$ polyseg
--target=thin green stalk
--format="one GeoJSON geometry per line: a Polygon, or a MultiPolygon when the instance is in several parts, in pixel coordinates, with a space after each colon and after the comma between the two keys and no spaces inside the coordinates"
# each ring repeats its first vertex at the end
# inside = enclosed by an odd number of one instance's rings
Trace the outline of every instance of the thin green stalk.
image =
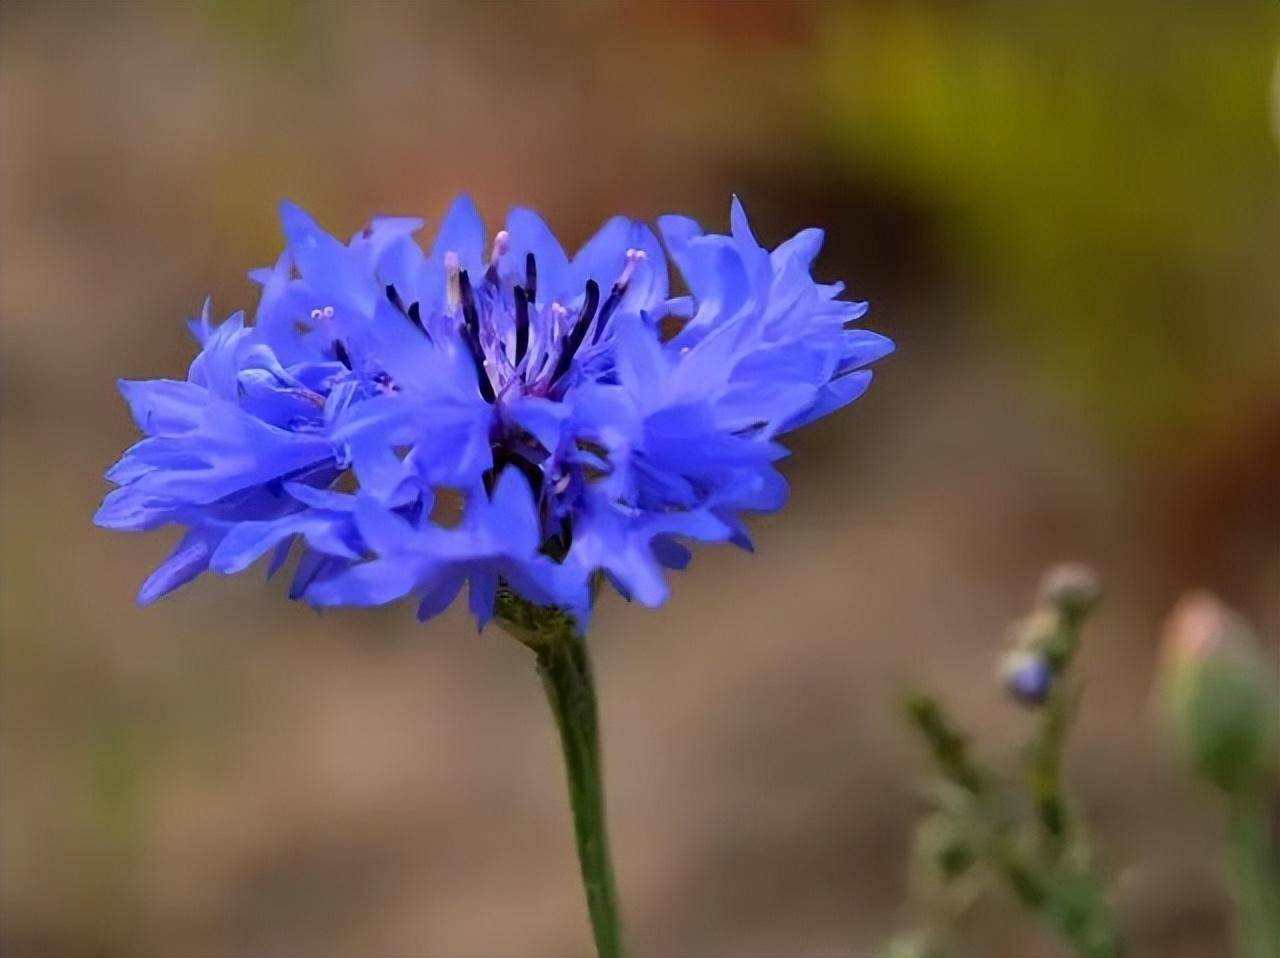
{"type": "Polygon", "coordinates": [[[970,758],[966,739],[955,728],[939,703],[930,696],[919,693],[909,693],[905,700],[904,707],[907,720],[921,735],[943,777],[976,797],[981,792],[985,775],[970,758]]]}
{"type": "Polygon", "coordinates": [[[1260,796],[1247,791],[1232,798],[1228,810],[1227,848],[1231,873],[1231,891],[1236,904],[1239,958],[1280,958],[1280,878],[1274,858],[1272,842],[1263,801],[1260,796]]]}
{"type": "Polygon", "coordinates": [[[502,588],[498,597],[499,623],[535,653],[537,667],[559,734],[564,755],[577,850],[598,958],[621,958],[624,954],[617,893],[608,844],[596,694],[587,644],[572,618],[559,610],[534,606],[502,588]]]}
{"type": "Polygon", "coordinates": [[[574,634],[565,634],[537,649],[537,665],[559,731],[564,754],[580,865],[596,947],[600,958],[621,958],[623,951],[616,887],[611,862],[607,835],[596,700],[586,641],[574,634]]]}
{"type": "Polygon", "coordinates": [[[1062,773],[1063,754],[1070,722],[1071,702],[1066,682],[1058,682],[1052,689],[1044,706],[1039,731],[1032,745],[1028,782],[1035,806],[1038,820],[1046,841],[1049,857],[1056,860],[1060,854],[1068,832],[1067,809],[1063,794],[1062,773]]]}

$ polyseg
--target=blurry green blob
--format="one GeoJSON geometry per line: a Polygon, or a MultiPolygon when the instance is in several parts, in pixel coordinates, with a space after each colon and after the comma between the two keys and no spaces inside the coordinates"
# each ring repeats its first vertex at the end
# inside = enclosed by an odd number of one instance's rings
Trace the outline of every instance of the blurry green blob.
{"type": "Polygon", "coordinates": [[[1186,596],[1176,607],[1167,626],[1159,695],[1174,745],[1197,776],[1220,791],[1224,798],[1225,844],[1232,895],[1236,905],[1238,949],[1242,958],[1280,958],[1280,860],[1269,812],[1280,773],[1280,684],[1273,664],[1266,662],[1248,625],[1207,592],[1186,596]]]}
{"type": "Polygon", "coordinates": [[[920,860],[935,868],[940,882],[944,884],[961,876],[974,864],[977,858],[972,837],[966,833],[952,817],[938,814],[925,818],[916,829],[914,840],[916,853],[920,860]]]}
{"type": "Polygon", "coordinates": [[[1160,697],[1173,743],[1196,775],[1230,796],[1271,784],[1280,770],[1280,696],[1274,666],[1265,660],[1248,626],[1215,598],[1204,592],[1185,597],[1176,607],[1166,629],[1160,697]]]}
{"type": "Polygon", "coordinates": [[[1275,400],[1274,359],[1280,346],[1280,272],[1274,268],[1280,243],[1280,179],[1268,101],[1278,33],[1273,4],[1029,3],[1008,0],[957,5],[880,5],[835,13],[824,36],[820,68],[824,126],[857,175],[886,183],[937,215],[965,281],[978,276],[985,300],[978,309],[998,335],[1031,361],[1030,370],[1126,445],[1165,441],[1181,428],[1212,429],[1246,405],[1275,400]]]}
{"type": "Polygon", "coordinates": [[[95,933],[109,941],[112,949],[124,954],[134,933],[133,923],[137,921],[138,884],[148,818],[147,802],[152,784],[150,774],[154,747],[139,720],[105,707],[99,724],[86,741],[85,767],[86,783],[83,831],[80,836],[81,847],[93,863],[81,877],[88,903],[95,913],[88,915],[95,933]]]}
{"type": "Polygon", "coordinates": [[[945,952],[929,939],[927,935],[916,933],[899,935],[890,943],[884,953],[884,958],[944,958],[945,952]]]}
{"type": "Polygon", "coordinates": [[[107,718],[88,744],[87,760],[89,784],[88,797],[96,834],[104,841],[112,843],[120,851],[134,851],[143,831],[145,816],[143,807],[152,748],[136,723],[118,715],[107,718]]]}
{"type": "Polygon", "coordinates": [[[212,28],[234,44],[254,53],[265,55],[296,55],[307,41],[308,34],[305,30],[306,6],[302,0],[203,0],[201,7],[212,28]]]}

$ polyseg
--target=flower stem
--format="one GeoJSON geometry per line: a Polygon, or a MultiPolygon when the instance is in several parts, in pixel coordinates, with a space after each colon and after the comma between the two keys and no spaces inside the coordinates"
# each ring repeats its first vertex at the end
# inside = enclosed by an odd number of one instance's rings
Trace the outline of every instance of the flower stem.
{"type": "Polygon", "coordinates": [[[1231,873],[1231,888],[1237,912],[1239,958],[1280,958],[1280,877],[1273,859],[1272,846],[1263,799],[1247,791],[1243,794],[1232,796],[1228,814],[1227,846],[1231,873]]]}
{"type": "Polygon", "coordinates": [[[601,958],[620,958],[623,954],[616,888],[608,846],[596,699],[586,640],[567,629],[536,648],[537,666],[558,728],[565,760],[578,855],[597,952],[601,958]]]}
{"type": "Polygon", "coordinates": [[[587,644],[572,617],[559,609],[536,606],[503,587],[497,597],[497,619],[504,628],[535,653],[537,666],[560,737],[565,763],[579,861],[598,958],[622,958],[624,952],[615,882],[608,845],[596,695],[587,644]]]}

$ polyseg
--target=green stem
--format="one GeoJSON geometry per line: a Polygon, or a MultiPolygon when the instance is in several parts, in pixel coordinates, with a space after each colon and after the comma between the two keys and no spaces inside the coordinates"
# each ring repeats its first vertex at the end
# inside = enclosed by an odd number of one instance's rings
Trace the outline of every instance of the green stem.
{"type": "Polygon", "coordinates": [[[1262,797],[1251,793],[1234,796],[1228,809],[1227,845],[1231,872],[1231,889],[1236,906],[1239,958],[1280,958],[1280,878],[1274,858],[1272,840],[1262,797]]]}
{"type": "Polygon", "coordinates": [[[558,614],[534,615],[535,627],[518,636],[535,651],[537,666],[559,733],[565,761],[577,849],[596,949],[600,958],[620,958],[624,954],[615,881],[611,863],[607,833],[596,698],[587,644],[570,620],[558,614]]]}
{"type": "Polygon", "coordinates": [[[497,622],[535,654],[537,666],[559,733],[565,762],[577,849],[598,958],[622,958],[624,952],[616,888],[608,845],[596,695],[587,645],[572,616],[557,608],[537,606],[521,598],[503,585],[497,595],[497,622]]]}
{"type": "Polygon", "coordinates": [[[534,605],[500,584],[496,601],[497,623],[535,653],[537,666],[560,736],[565,762],[578,856],[598,958],[621,958],[624,954],[616,888],[608,846],[596,696],[587,645],[572,616],[560,609],[534,605]]]}
{"type": "Polygon", "coordinates": [[[1029,783],[1039,823],[1047,843],[1047,850],[1050,860],[1056,861],[1061,854],[1068,827],[1067,812],[1062,785],[1062,759],[1070,718],[1070,700],[1066,683],[1060,680],[1054,686],[1044,707],[1039,733],[1033,743],[1029,776],[1029,783]]]}
{"type": "Polygon", "coordinates": [[[908,722],[919,732],[939,770],[946,779],[974,796],[981,795],[985,775],[970,758],[966,739],[955,728],[939,703],[930,696],[920,693],[909,693],[903,703],[908,722]]]}

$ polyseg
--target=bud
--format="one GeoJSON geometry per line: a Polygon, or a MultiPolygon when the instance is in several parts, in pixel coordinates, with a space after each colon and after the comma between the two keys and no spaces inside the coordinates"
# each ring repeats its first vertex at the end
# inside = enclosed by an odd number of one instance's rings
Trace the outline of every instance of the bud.
{"type": "Polygon", "coordinates": [[[1097,575],[1090,567],[1081,563],[1072,562],[1057,565],[1048,571],[1042,580],[1039,592],[1040,601],[1055,608],[1075,622],[1082,620],[1092,609],[1100,597],[1101,589],[1097,575]]]}
{"type": "Polygon", "coordinates": [[[1042,654],[1053,642],[1060,628],[1060,615],[1054,608],[1038,607],[1025,617],[1014,622],[1008,630],[1008,644],[1012,649],[1028,653],[1042,654]]]}
{"type": "Polygon", "coordinates": [[[1015,649],[1003,658],[1000,671],[1003,685],[1013,698],[1022,704],[1035,707],[1044,703],[1051,689],[1054,677],[1054,671],[1048,659],[1040,653],[1023,649],[1015,649]]]}
{"type": "Polygon", "coordinates": [[[1267,662],[1247,624],[1213,596],[1204,592],[1187,595],[1177,604],[1165,628],[1163,656],[1158,691],[1173,742],[1194,773],[1228,794],[1238,795],[1273,779],[1280,765],[1280,695],[1274,667],[1267,662]]]}

